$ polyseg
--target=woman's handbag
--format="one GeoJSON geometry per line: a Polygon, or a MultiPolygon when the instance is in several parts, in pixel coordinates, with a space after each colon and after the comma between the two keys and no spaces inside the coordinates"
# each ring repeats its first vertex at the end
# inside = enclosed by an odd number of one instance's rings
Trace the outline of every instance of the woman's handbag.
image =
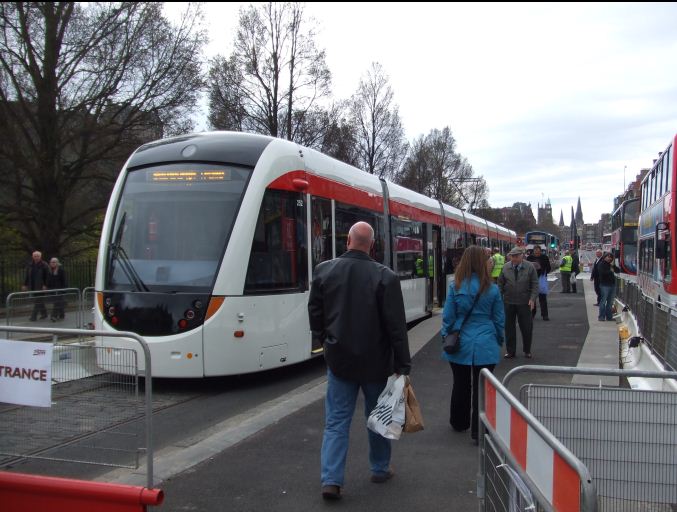
{"type": "Polygon", "coordinates": [[[453,354],[459,351],[461,346],[460,332],[465,322],[469,317],[473,309],[479,298],[479,293],[478,293],[470,309],[466,315],[458,330],[452,331],[442,338],[443,342],[442,343],[443,350],[448,354],[453,354]]]}
{"type": "Polygon", "coordinates": [[[548,294],[549,290],[547,278],[547,274],[542,274],[539,278],[539,294],[546,295],[548,294]]]}
{"type": "Polygon", "coordinates": [[[404,394],[405,380],[405,376],[401,375],[397,377],[394,374],[389,377],[385,387],[379,397],[376,405],[370,414],[367,420],[367,427],[374,432],[388,439],[396,440],[400,438],[405,421],[405,398],[404,394]]]}
{"type": "Polygon", "coordinates": [[[405,415],[404,432],[410,433],[417,432],[424,429],[424,425],[421,410],[409,378],[407,378],[404,390],[405,402],[405,415]]]}

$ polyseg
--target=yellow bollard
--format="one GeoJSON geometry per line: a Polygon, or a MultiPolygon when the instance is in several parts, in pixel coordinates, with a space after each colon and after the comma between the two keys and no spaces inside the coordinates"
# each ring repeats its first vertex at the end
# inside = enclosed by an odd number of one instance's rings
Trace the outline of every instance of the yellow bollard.
{"type": "Polygon", "coordinates": [[[630,337],[630,333],[628,328],[624,323],[620,323],[618,327],[619,337],[620,340],[626,340],[630,337]]]}

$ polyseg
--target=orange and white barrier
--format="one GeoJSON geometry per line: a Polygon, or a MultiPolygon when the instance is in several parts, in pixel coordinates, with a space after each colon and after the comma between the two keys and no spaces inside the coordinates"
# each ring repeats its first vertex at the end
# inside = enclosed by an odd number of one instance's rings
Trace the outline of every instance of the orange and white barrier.
{"type": "Polygon", "coordinates": [[[483,412],[489,427],[509,452],[512,457],[553,510],[563,512],[584,512],[590,509],[584,505],[591,501],[591,495],[583,496],[585,487],[594,493],[588,472],[584,465],[577,459],[524,408],[490,373],[486,372],[484,379],[484,389],[483,412]]]}

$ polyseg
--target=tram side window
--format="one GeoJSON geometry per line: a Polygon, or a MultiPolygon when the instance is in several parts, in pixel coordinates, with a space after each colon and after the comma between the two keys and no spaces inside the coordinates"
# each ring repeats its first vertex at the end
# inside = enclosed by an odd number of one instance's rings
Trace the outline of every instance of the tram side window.
{"type": "Polygon", "coordinates": [[[417,277],[423,277],[423,249],[424,245],[423,224],[420,222],[411,221],[392,216],[391,219],[391,226],[393,241],[393,269],[400,279],[411,279],[417,277]]]}
{"type": "Polygon", "coordinates": [[[255,230],[245,284],[245,293],[266,293],[278,291],[303,290],[308,288],[307,263],[306,219],[304,194],[280,190],[268,189],[265,193],[255,230]]]}
{"type": "Polygon", "coordinates": [[[369,210],[346,204],[337,202],[335,208],[335,220],[336,226],[335,230],[336,240],[336,255],[337,257],[347,251],[347,238],[351,226],[357,222],[362,221],[366,222],[371,225],[374,230],[375,241],[370,254],[372,258],[380,263],[384,262],[384,251],[385,231],[384,227],[383,216],[369,210]]]}
{"type": "Polygon", "coordinates": [[[311,197],[311,244],[312,264],[313,270],[320,262],[332,259],[333,240],[332,235],[331,200],[315,197],[311,197]]]}

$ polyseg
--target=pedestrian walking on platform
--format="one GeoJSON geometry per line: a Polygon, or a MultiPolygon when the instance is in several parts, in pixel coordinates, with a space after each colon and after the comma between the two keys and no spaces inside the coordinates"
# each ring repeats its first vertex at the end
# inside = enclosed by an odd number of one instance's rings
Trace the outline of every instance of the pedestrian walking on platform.
{"type": "Polygon", "coordinates": [[[504,340],[505,315],[503,302],[498,287],[493,282],[486,264],[486,256],[480,247],[470,246],[465,251],[456,270],[454,281],[450,284],[444,308],[441,333],[443,339],[452,331],[460,331],[460,348],[458,352],[451,354],[443,352],[443,357],[449,362],[453,375],[453,385],[450,404],[450,423],[453,429],[458,432],[466,431],[470,426],[472,439],[476,441],[478,433],[478,380],[480,371],[485,367],[492,371],[500,359],[500,348],[504,340]]]}
{"type": "Polygon", "coordinates": [[[600,301],[601,297],[601,293],[599,281],[599,276],[597,268],[598,263],[602,260],[603,252],[601,249],[597,249],[596,254],[596,258],[594,262],[592,267],[590,280],[594,281],[593,282],[597,300],[594,306],[599,306],[600,301]]]}
{"type": "Polygon", "coordinates": [[[615,274],[621,271],[614,263],[614,259],[612,254],[607,252],[603,256],[597,267],[599,278],[601,295],[601,299],[599,303],[599,308],[598,321],[609,321],[613,320],[613,315],[612,310],[615,299],[615,285],[616,283],[615,274]]]}
{"type": "MultiPolygon", "coordinates": [[[[56,290],[65,289],[67,286],[65,272],[57,257],[51,257],[49,264],[49,270],[47,278],[47,289],[56,290]]],[[[59,320],[63,320],[65,317],[65,301],[63,297],[57,295],[53,300],[53,306],[50,318],[52,322],[59,320]]]]}
{"type": "Polygon", "coordinates": [[[571,289],[572,293],[577,293],[577,287],[576,280],[577,276],[580,272],[580,261],[578,251],[574,250],[571,255],[572,259],[571,276],[570,275],[571,285],[571,289]]]}
{"type": "MultiPolygon", "coordinates": [[[[544,321],[549,321],[547,298],[548,289],[547,274],[551,272],[551,267],[549,259],[547,255],[543,253],[540,246],[536,245],[533,249],[533,253],[526,258],[536,269],[539,282],[539,291],[538,295],[541,312],[541,316],[544,321]]],[[[532,318],[536,316],[537,309],[535,306],[532,310],[532,318]]]]}
{"type": "MultiPolygon", "coordinates": [[[[363,392],[365,403],[365,420],[374,408],[389,376],[393,374],[409,375],[411,365],[403,297],[398,277],[392,270],[368,257],[374,242],[374,229],[365,222],[358,222],[350,228],[347,243],[348,251],[334,259],[320,263],[315,269],[308,303],[309,319],[312,336],[322,342],[328,377],[325,405],[325,424],[321,453],[321,475],[322,497],[328,500],[339,500],[344,482],[344,472],[349,443],[349,432],[359,390],[363,392]]],[[[368,429],[371,482],[384,483],[392,477],[390,440],[368,429]]]]}
{"type": "Polygon", "coordinates": [[[567,249],[560,263],[560,276],[562,288],[561,293],[571,293],[571,286],[570,282],[573,263],[573,258],[572,258],[570,250],[567,249]]]}
{"type": "MultiPolygon", "coordinates": [[[[39,250],[32,253],[32,260],[27,266],[25,278],[22,288],[23,291],[29,290],[34,291],[47,290],[48,267],[47,263],[42,259],[42,254],[39,250]]],[[[34,302],[33,310],[29,320],[36,321],[39,312],[42,320],[47,317],[47,311],[45,306],[43,297],[35,297],[34,302]]]]}
{"type": "Polygon", "coordinates": [[[519,324],[524,354],[528,358],[532,357],[531,351],[533,322],[531,311],[534,307],[538,293],[538,279],[536,270],[530,262],[524,260],[524,249],[516,245],[508,254],[510,261],[504,265],[502,272],[498,279],[498,286],[502,294],[505,310],[505,327],[506,349],[505,358],[514,358],[516,350],[516,320],[519,324]]]}

